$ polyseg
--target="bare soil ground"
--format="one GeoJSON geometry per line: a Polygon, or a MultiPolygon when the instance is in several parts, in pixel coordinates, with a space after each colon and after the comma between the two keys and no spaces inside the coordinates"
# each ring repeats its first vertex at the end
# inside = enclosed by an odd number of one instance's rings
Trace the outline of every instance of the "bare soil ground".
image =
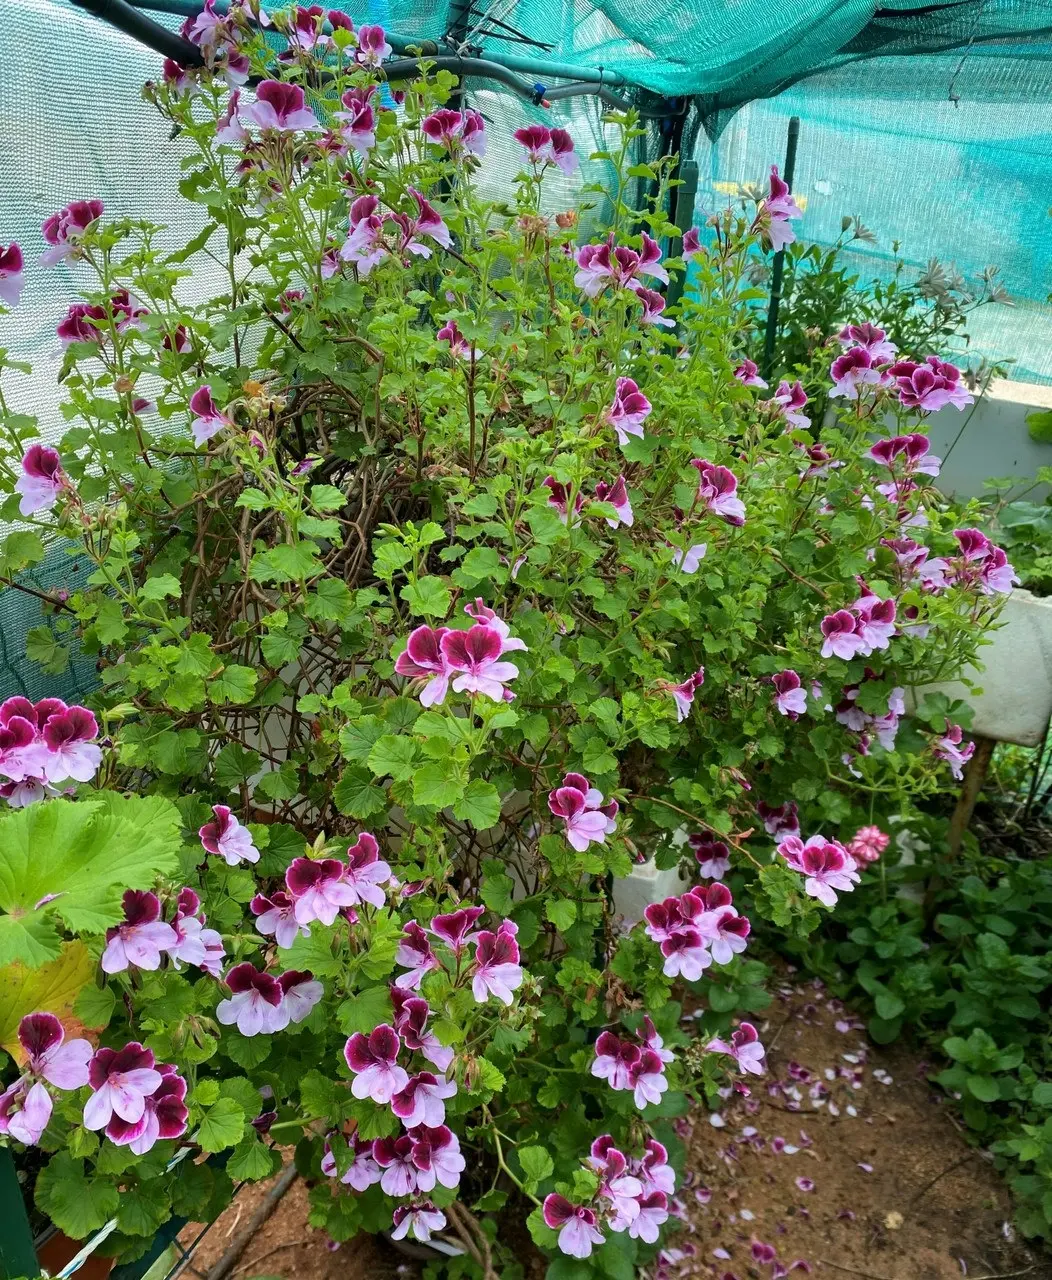
{"type": "MultiPolygon", "coordinates": [[[[680,1123],[689,1148],[689,1175],[680,1200],[684,1223],[655,1272],[667,1280],[777,1280],[778,1275],[811,1275],[831,1280],[1010,1280],[1052,1280],[1052,1260],[1015,1237],[1006,1189],[981,1151],[968,1145],[949,1106],[926,1084],[927,1065],[900,1045],[885,1050],[869,1043],[861,1021],[814,984],[786,984],[779,990],[760,1034],[768,1049],[768,1075],[751,1086],[749,1098],[729,1091],[718,1112],[698,1111],[680,1123]]],[[[308,1227],[306,1186],[298,1180],[242,1256],[232,1280],[282,1276],[286,1280],[416,1280],[420,1270],[383,1240],[364,1236],[334,1248],[323,1234],[308,1227]]],[[[205,1277],[271,1185],[246,1187],[194,1254],[193,1271],[205,1277]]]]}

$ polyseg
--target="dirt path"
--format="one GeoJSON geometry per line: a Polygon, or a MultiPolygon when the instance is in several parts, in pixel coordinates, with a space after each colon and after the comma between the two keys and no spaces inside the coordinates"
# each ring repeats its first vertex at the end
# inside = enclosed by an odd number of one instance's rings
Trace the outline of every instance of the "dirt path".
{"type": "MultiPolygon", "coordinates": [[[[867,1040],[862,1023],[815,984],[780,987],[760,1035],[768,1050],[768,1073],[746,1098],[729,1091],[718,1112],[700,1111],[681,1123],[692,1169],[681,1197],[686,1221],[652,1275],[657,1280],[768,1280],[808,1274],[830,1280],[1052,1280],[1052,1261],[1015,1239],[1005,1187],[981,1153],[967,1145],[951,1112],[926,1082],[927,1066],[900,1047],[878,1049],[867,1040]]],[[[298,1181],[243,1255],[232,1280],[282,1276],[286,1280],[415,1280],[420,1271],[382,1240],[364,1236],[335,1248],[307,1223],[307,1189],[298,1181]]],[[[245,1189],[195,1253],[193,1271],[204,1277],[269,1188],[266,1183],[245,1189]]]]}
{"type": "Polygon", "coordinates": [[[816,984],[780,987],[760,1037],[768,1047],[768,1075],[753,1087],[750,1099],[731,1094],[716,1113],[692,1115],[688,1127],[690,1181],[683,1193],[689,1228],[674,1241],[659,1276],[722,1280],[764,1280],[786,1274],[811,1274],[829,1280],[986,1280],[1013,1275],[1052,1280],[1052,1264],[1015,1239],[1005,1186],[979,1152],[967,1145],[950,1111],[926,1082],[927,1067],[899,1046],[883,1050],[869,1043],[862,1024],[816,984]]]}

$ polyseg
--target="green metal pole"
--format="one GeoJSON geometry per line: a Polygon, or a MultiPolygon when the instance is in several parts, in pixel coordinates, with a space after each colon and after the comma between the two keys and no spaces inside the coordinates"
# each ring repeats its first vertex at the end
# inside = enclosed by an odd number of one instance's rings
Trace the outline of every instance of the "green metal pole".
{"type": "MultiPolygon", "coordinates": [[[[773,370],[784,266],[785,250],[781,248],[774,256],[771,281],[771,291],[765,335],[763,366],[763,376],[769,380],[773,370]]],[[[800,126],[800,117],[792,116],[789,121],[784,169],[781,176],[791,191],[793,183],[800,126]]]]}
{"type": "Polygon", "coordinates": [[[0,1149],[0,1280],[13,1280],[17,1277],[35,1277],[39,1275],[39,1268],[33,1243],[33,1238],[21,1190],[10,1149],[0,1149]]]}

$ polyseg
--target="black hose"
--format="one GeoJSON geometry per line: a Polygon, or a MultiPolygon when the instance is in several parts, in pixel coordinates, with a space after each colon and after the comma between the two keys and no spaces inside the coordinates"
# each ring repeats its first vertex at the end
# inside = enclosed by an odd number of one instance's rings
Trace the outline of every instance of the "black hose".
{"type": "Polygon", "coordinates": [[[204,65],[204,58],[199,48],[186,39],[162,26],[123,0],[71,0],[74,5],[101,19],[138,42],[185,67],[197,67],[204,65]]]}

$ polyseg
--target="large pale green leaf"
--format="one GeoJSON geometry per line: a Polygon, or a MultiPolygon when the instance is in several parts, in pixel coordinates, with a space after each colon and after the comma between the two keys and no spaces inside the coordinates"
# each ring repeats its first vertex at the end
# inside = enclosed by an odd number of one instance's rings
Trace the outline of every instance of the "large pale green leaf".
{"type": "Polygon", "coordinates": [[[0,1046],[22,1064],[26,1055],[17,1037],[18,1024],[25,1015],[39,1011],[51,1012],[58,1016],[68,1037],[83,1035],[85,1023],[73,1014],[74,1005],[82,989],[93,980],[95,964],[83,943],[76,941],[62,944],[60,957],[36,969],[21,963],[9,964],[0,969],[0,1046]]]}
{"type": "Polygon", "coordinates": [[[160,875],[174,872],[178,866],[180,818],[175,806],[160,796],[128,797],[102,791],[82,800],[58,799],[11,812],[0,818],[0,908],[7,914],[0,918],[0,964],[20,960],[33,968],[58,956],[58,939],[47,917],[56,916],[73,932],[100,933],[121,919],[121,895],[126,888],[151,889],[160,875]]]}

